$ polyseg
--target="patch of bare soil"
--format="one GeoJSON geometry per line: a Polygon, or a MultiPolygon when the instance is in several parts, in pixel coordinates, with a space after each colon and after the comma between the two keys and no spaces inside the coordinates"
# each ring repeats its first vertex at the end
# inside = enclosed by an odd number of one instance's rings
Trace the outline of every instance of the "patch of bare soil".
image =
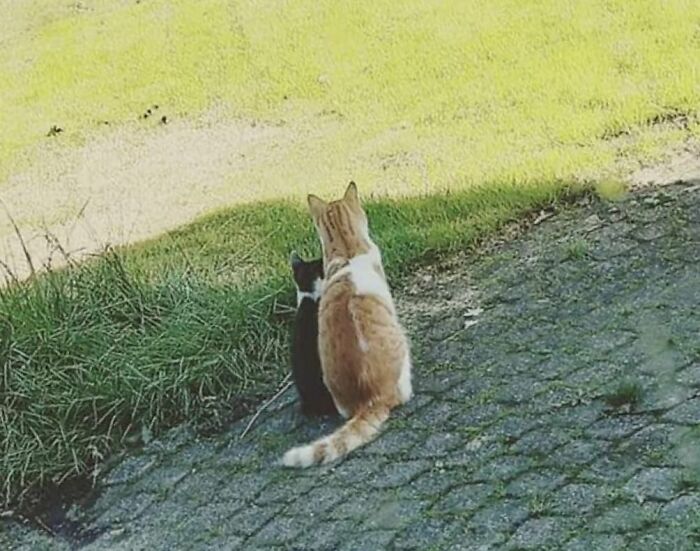
{"type": "Polygon", "coordinates": [[[250,182],[235,181],[237,177],[276,160],[280,143],[292,143],[300,130],[239,120],[211,114],[197,121],[160,121],[156,127],[135,123],[106,131],[83,146],[72,149],[48,142],[39,155],[40,160],[25,171],[11,176],[0,189],[0,258],[20,279],[31,272],[23,247],[29,253],[36,268],[64,263],[66,255],[75,258],[100,250],[107,244],[116,245],[154,236],[202,214],[231,203],[245,200],[250,188],[250,182]],[[14,221],[23,236],[20,241],[14,221]]]}
{"type": "Polygon", "coordinates": [[[650,185],[668,185],[680,181],[700,180],[700,143],[688,143],[682,149],[670,153],[664,161],[650,166],[644,166],[633,172],[630,177],[630,182],[633,188],[637,188],[650,185]]]}

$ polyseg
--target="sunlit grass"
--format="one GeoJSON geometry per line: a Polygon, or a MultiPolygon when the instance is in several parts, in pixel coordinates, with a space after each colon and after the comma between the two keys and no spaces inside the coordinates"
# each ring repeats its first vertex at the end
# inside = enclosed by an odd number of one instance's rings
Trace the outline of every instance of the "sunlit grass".
{"type": "MultiPolygon", "coordinates": [[[[44,139],[52,123],[66,128],[62,141],[80,144],[106,120],[114,124],[135,119],[147,107],[157,102],[176,116],[196,115],[216,103],[224,103],[240,116],[292,120],[308,112],[335,111],[348,127],[363,129],[363,139],[385,158],[407,150],[421,152],[426,169],[409,183],[409,189],[423,192],[425,175],[433,187],[460,187],[481,181],[562,178],[610,165],[617,151],[603,140],[671,112],[696,113],[700,102],[699,78],[700,40],[697,29],[700,4],[691,0],[664,0],[570,2],[557,0],[474,2],[354,2],[352,6],[330,1],[269,2],[206,0],[199,2],[152,0],[140,3],[112,1],[61,12],[23,34],[17,30],[0,44],[0,165],[6,173],[16,157],[44,139]]],[[[679,135],[642,135],[627,154],[648,155],[679,135]]],[[[34,20],[44,2],[27,0],[12,6],[18,20],[34,20]]],[[[296,182],[285,190],[290,195],[298,186],[316,182],[296,182]]],[[[332,138],[325,149],[334,153],[332,138]]]]}

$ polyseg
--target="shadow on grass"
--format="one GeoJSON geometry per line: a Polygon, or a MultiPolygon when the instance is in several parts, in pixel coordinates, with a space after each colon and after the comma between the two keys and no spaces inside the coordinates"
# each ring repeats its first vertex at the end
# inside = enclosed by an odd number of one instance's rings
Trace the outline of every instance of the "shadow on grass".
{"type": "MultiPolygon", "coordinates": [[[[108,252],[82,265],[48,273],[29,281],[0,290],[0,364],[2,368],[0,418],[0,470],[4,505],[20,502],[35,490],[80,475],[96,475],[109,455],[186,419],[202,420],[209,425],[224,426],[226,421],[250,409],[287,372],[287,334],[293,308],[292,286],[287,267],[288,252],[295,248],[311,256],[320,250],[303,203],[267,202],[221,211],[154,240],[108,252]]],[[[505,223],[583,188],[561,182],[546,182],[527,185],[494,185],[460,193],[419,198],[371,200],[367,205],[372,232],[383,251],[388,274],[395,281],[418,263],[470,246],[505,223]]]]}

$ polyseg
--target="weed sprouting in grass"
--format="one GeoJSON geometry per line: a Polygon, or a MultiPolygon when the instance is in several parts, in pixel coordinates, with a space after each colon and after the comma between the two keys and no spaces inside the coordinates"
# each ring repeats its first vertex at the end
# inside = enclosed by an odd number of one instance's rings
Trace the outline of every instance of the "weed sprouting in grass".
{"type": "Polygon", "coordinates": [[[616,388],[604,397],[605,402],[612,408],[634,407],[636,405],[642,400],[643,389],[640,383],[635,381],[626,380],[619,383],[616,388]]]}
{"type": "Polygon", "coordinates": [[[682,476],[677,479],[674,486],[677,492],[682,493],[688,493],[700,490],[700,473],[684,472],[682,476]]]}
{"type": "Polygon", "coordinates": [[[528,510],[531,517],[536,518],[546,515],[551,510],[551,496],[543,493],[535,493],[530,498],[528,502],[528,510]]]}
{"type": "Polygon", "coordinates": [[[566,243],[564,250],[564,260],[582,260],[587,256],[589,249],[589,245],[585,239],[577,238],[566,243]]]}

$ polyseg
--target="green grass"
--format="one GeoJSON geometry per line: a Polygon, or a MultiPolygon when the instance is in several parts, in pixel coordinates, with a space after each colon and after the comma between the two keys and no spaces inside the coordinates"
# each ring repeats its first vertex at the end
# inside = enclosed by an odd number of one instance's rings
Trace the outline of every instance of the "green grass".
{"type": "Polygon", "coordinates": [[[563,248],[564,250],[564,260],[583,260],[589,253],[589,244],[584,238],[575,238],[566,243],[563,248]]]}
{"type": "Polygon", "coordinates": [[[627,406],[633,408],[639,403],[643,395],[643,388],[639,382],[631,380],[623,380],[609,393],[604,396],[604,400],[611,408],[621,408],[627,406]]]}
{"type": "Polygon", "coordinates": [[[330,113],[340,121],[336,131],[315,139],[312,157],[299,147],[259,175],[260,189],[245,190],[251,203],[214,214],[162,237],[0,292],[0,470],[4,502],[14,501],[22,490],[84,472],[140,435],[207,412],[213,396],[236,410],[256,401],[286,371],[286,341],[292,295],[286,260],[292,248],[316,255],[319,250],[300,198],[309,190],[339,193],[351,176],[364,192],[384,197],[368,204],[371,226],[384,253],[390,278],[395,281],[415,264],[464,247],[525,212],[558,199],[581,177],[609,171],[620,158],[647,158],[689,136],[699,134],[700,3],[687,0],[565,2],[561,0],[472,2],[389,1],[260,3],[240,0],[103,2],[85,9],[44,0],[14,2],[11,20],[0,37],[0,180],[41,159],[44,142],[75,148],[110,128],[135,121],[145,108],[157,102],[172,118],[194,117],[221,103],[235,116],[314,127],[317,113],[330,113]],[[687,127],[657,123],[678,113],[688,114],[687,127]],[[394,177],[391,168],[416,158],[416,168],[394,177]],[[274,188],[278,200],[254,202],[274,188]],[[45,136],[53,124],[66,129],[56,137],[45,136]]]}

